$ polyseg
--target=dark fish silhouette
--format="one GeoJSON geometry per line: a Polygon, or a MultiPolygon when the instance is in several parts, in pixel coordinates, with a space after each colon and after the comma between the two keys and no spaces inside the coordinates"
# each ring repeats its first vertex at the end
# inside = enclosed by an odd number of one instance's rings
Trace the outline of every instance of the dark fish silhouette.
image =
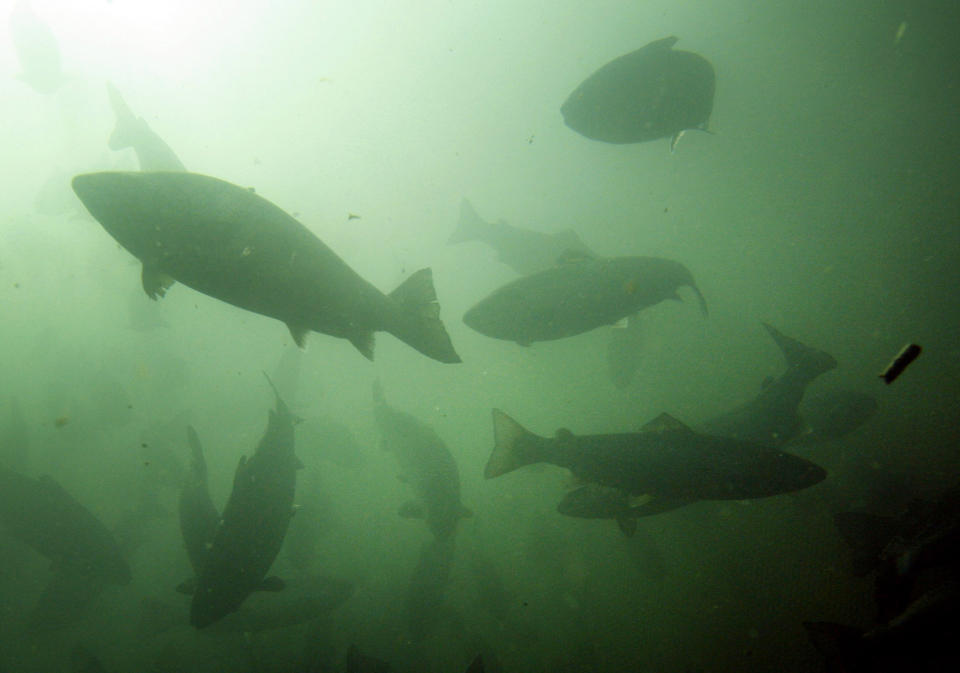
{"type": "Polygon", "coordinates": [[[808,429],[798,410],[808,385],[819,376],[837,367],[837,361],[828,353],[809,347],[797,340],[787,336],[768,324],[762,324],[777,344],[787,363],[787,368],[781,375],[767,381],[756,398],[729,412],[701,423],[698,427],[707,433],[777,447],[798,437],[808,429]]]}
{"type": "Polygon", "coordinates": [[[442,618],[444,613],[442,609],[454,557],[454,537],[435,538],[423,543],[417,565],[411,577],[404,600],[404,605],[409,635],[416,642],[420,642],[429,634],[442,618]]]}
{"type": "Polygon", "coordinates": [[[599,519],[611,519],[616,521],[621,531],[630,538],[637,532],[637,519],[673,510],[693,502],[694,500],[662,498],[649,499],[645,496],[639,499],[633,498],[623,490],[594,483],[585,485],[569,491],[558,504],[557,511],[563,515],[576,518],[599,519]]]}
{"type": "Polygon", "coordinates": [[[840,670],[853,672],[932,671],[956,670],[960,663],[955,641],[960,617],[960,487],[954,486],[933,502],[914,501],[900,517],[883,517],[861,512],[840,513],[834,518],[845,540],[851,544],[862,570],[870,570],[869,565],[862,563],[873,557],[872,570],[876,570],[875,595],[878,611],[876,623],[865,630],[828,622],[804,622],[809,638],[831,664],[840,670]]]}
{"type": "Polygon", "coordinates": [[[191,451],[190,468],[179,496],[178,510],[181,534],[195,577],[199,576],[205,566],[208,554],[220,521],[220,515],[210,496],[207,475],[207,468],[202,446],[198,435],[192,426],[187,426],[187,436],[191,451]]]}
{"type": "Polygon", "coordinates": [[[715,74],[712,65],[701,56],[691,52],[672,50],[678,38],[668,37],[651,43],[604,65],[579,85],[561,106],[565,124],[576,132],[590,139],[617,144],[636,143],[671,137],[671,150],[686,129],[705,130],[712,110],[715,90],[715,74]]]}
{"type": "Polygon", "coordinates": [[[491,223],[481,219],[468,199],[462,199],[460,209],[460,215],[457,227],[449,239],[447,244],[454,244],[468,241],[480,241],[494,249],[498,254],[499,260],[521,275],[527,275],[546,270],[556,265],[557,261],[563,254],[571,251],[590,256],[591,252],[574,231],[569,229],[553,233],[545,233],[513,226],[502,220],[491,223]]]}
{"type": "Polygon", "coordinates": [[[265,578],[281,547],[293,512],[296,473],[302,466],[294,452],[294,418],[277,394],[275,411],[270,411],[267,430],[250,460],[243,456],[237,468],[232,491],[198,577],[190,612],[190,624],[198,628],[203,628],[237,610],[250,593],[259,589],[281,589],[283,583],[276,578],[265,578]]]}
{"type": "Polygon", "coordinates": [[[667,414],[663,414],[636,433],[577,436],[565,429],[558,430],[554,438],[541,437],[528,431],[500,410],[493,410],[495,445],[484,471],[485,478],[493,478],[528,464],[545,462],[569,469],[582,482],[615,489],[629,496],[646,496],[648,513],[657,513],[699,500],[717,500],[761,498],[803,489],[822,481],[827,474],[822,468],[805,459],[757,444],[695,432],[667,414]]]}
{"type": "Polygon", "coordinates": [[[283,321],[300,347],[310,329],[350,340],[368,359],[373,357],[375,331],[388,331],[427,356],[448,363],[460,361],[441,322],[430,270],[422,268],[387,297],[358,275],[309,230],[285,212],[253,192],[212,177],[181,172],[127,173],[104,172],[76,176],[72,183],[75,192],[105,229],[143,264],[142,280],[144,289],[151,298],[161,297],[175,280],[230,304],[283,321]]]}
{"type": "Polygon", "coordinates": [[[130,569],[110,531],[90,512],[48,475],[35,479],[0,467],[0,525],[9,533],[51,560],[53,569],[58,572],[68,572],[112,584],[128,584],[131,579],[130,569]]]}
{"type": "Polygon", "coordinates": [[[185,167],[172,149],[152,130],[144,119],[135,115],[126,103],[120,93],[111,83],[107,83],[108,96],[116,118],[115,126],[108,141],[108,147],[115,151],[131,147],[137,156],[141,171],[186,171],[185,167]]]}
{"type": "Polygon", "coordinates": [[[446,445],[433,429],[410,415],[391,408],[385,400],[378,380],[373,388],[374,414],[381,437],[382,447],[394,455],[400,467],[401,477],[415,492],[416,500],[401,507],[400,516],[423,519],[438,540],[452,537],[461,518],[472,516],[471,512],[462,505],[460,498],[460,480],[457,465],[446,445]]]}
{"type": "MultiPolygon", "coordinates": [[[[203,633],[257,633],[301,625],[335,609],[351,597],[355,588],[352,582],[323,575],[310,574],[290,577],[285,580],[283,592],[257,592],[248,597],[238,609],[204,629],[203,633]]],[[[175,604],[148,597],[141,602],[141,627],[147,633],[152,635],[185,625],[188,619],[187,611],[182,604],[175,604]]]]}
{"type": "Polygon", "coordinates": [[[706,304],[688,269],[678,262],[661,258],[645,257],[596,258],[571,256],[555,267],[514,281],[501,287],[467,311],[463,319],[468,326],[484,335],[525,345],[538,341],[553,340],[580,334],[605,325],[610,325],[645,308],[667,299],[680,299],[676,289],[682,286],[690,286],[697,295],[703,314],[707,314],[706,304]]]}
{"type": "Polygon", "coordinates": [[[33,11],[28,2],[20,1],[14,8],[10,18],[10,28],[12,40],[15,47],[22,71],[18,77],[39,93],[48,94],[55,92],[67,79],[61,69],[61,57],[58,43],[51,29],[33,11]]]}

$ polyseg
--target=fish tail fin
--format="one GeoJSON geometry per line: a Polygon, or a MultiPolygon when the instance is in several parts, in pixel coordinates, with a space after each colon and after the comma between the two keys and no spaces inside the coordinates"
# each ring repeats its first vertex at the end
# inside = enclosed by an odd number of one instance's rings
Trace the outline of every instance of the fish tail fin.
{"type": "Polygon", "coordinates": [[[701,311],[704,317],[708,317],[709,314],[707,304],[703,295],[700,290],[695,284],[691,284],[690,286],[696,295],[698,299],[701,311]]]}
{"type": "Polygon", "coordinates": [[[787,336],[772,326],[766,323],[762,323],[764,327],[778,345],[789,367],[805,371],[811,379],[833,369],[838,365],[834,357],[823,351],[808,346],[797,340],[787,336]]]}
{"type": "Polygon", "coordinates": [[[137,118],[127,104],[120,93],[112,83],[108,82],[107,87],[110,103],[116,118],[115,125],[108,140],[108,147],[112,150],[119,150],[132,146],[134,136],[137,130],[137,118]]]}
{"type": "Polygon", "coordinates": [[[484,476],[488,479],[496,477],[527,465],[541,461],[539,446],[541,438],[526,429],[505,413],[495,408],[492,413],[493,418],[495,445],[484,470],[484,476]]]}
{"type": "Polygon", "coordinates": [[[187,425],[187,436],[191,451],[191,471],[194,477],[199,481],[206,482],[207,478],[207,468],[202,445],[199,438],[198,434],[192,425],[187,425]]]}
{"type": "Polygon", "coordinates": [[[449,244],[454,244],[477,239],[481,237],[482,232],[489,226],[488,223],[481,219],[472,205],[465,197],[461,202],[460,209],[460,214],[457,227],[451,235],[447,242],[449,244]]]}
{"type": "Polygon", "coordinates": [[[418,351],[438,361],[446,363],[457,363],[461,361],[439,316],[440,309],[433,283],[431,268],[424,268],[414,273],[388,296],[403,309],[403,317],[396,330],[389,330],[397,337],[418,351]]]}

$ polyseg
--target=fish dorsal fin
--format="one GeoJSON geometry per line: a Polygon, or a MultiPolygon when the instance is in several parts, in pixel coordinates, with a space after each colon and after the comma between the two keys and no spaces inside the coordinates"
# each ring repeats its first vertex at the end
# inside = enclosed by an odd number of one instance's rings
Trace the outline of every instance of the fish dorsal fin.
{"type": "Polygon", "coordinates": [[[683,423],[667,413],[662,413],[657,417],[650,421],[641,428],[641,432],[645,432],[660,433],[670,431],[681,431],[693,433],[691,429],[683,423]]]}
{"type": "Polygon", "coordinates": [[[652,42],[647,45],[647,49],[661,49],[666,50],[672,48],[677,43],[679,38],[675,36],[669,36],[652,42]]]}
{"type": "Polygon", "coordinates": [[[591,254],[583,250],[573,249],[566,249],[557,257],[557,266],[563,266],[567,264],[573,264],[591,260],[595,258],[591,254]]]}

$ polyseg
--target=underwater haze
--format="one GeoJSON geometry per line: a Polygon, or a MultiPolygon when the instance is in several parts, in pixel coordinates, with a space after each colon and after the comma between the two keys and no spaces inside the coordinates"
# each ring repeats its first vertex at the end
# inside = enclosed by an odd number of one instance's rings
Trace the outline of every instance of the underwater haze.
{"type": "MultiPolygon", "coordinates": [[[[952,666],[960,656],[890,630],[909,608],[878,616],[874,575],[857,572],[851,541],[834,517],[851,510],[911,521],[907,540],[929,520],[910,503],[935,501],[958,482],[960,434],[960,129],[960,7],[950,0],[616,1],[0,0],[0,147],[0,671],[300,672],[382,670],[461,673],[480,653],[485,671],[563,673],[875,670],[873,643],[890,637],[899,663],[952,666]],[[637,70],[599,83],[598,105],[620,105],[629,86],[653,94],[624,118],[643,136],[650,118],[681,120],[664,101],[686,87],[712,103],[708,120],[622,144],[591,139],[560,111],[568,97],[607,63],[643,48],[637,70]],[[214,576],[202,557],[218,556],[251,583],[220,622],[198,628],[190,621],[214,576]],[[696,53],[712,66],[715,82],[685,80],[656,49],[696,53]],[[923,352],[890,386],[878,375],[911,342],[923,352]],[[833,648],[808,636],[810,621],[852,628],[833,648]],[[75,175],[134,172],[95,194],[75,175]],[[201,527],[187,495],[207,492],[216,512],[201,527]],[[298,274],[258,255],[272,245],[304,268],[298,274]],[[271,492],[269,458],[281,462],[286,485],[271,492]]],[[[960,624],[960,598],[950,594],[925,628],[960,624]]],[[[919,556],[954,576],[960,569],[938,549],[919,556]]],[[[867,559],[878,563],[903,550],[894,544],[867,559]]]]}

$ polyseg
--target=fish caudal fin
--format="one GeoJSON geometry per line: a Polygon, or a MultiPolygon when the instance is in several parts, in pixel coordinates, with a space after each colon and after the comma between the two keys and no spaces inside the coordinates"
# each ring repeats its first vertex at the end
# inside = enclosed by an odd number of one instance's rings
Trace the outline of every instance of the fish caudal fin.
{"type": "Polygon", "coordinates": [[[484,476],[488,479],[496,477],[532,463],[540,462],[541,458],[538,450],[541,438],[530,432],[502,411],[494,409],[492,413],[493,418],[495,446],[487,463],[484,470],[484,476]]]}
{"type": "Polygon", "coordinates": [[[460,215],[457,226],[446,243],[453,244],[480,239],[484,230],[489,226],[485,221],[481,219],[469,201],[465,198],[461,201],[460,210],[460,215]]]}
{"type": "Polygon", "coordinates": [[[764,327],[778,345],[787,363],[788,367],[795,368],[805,371],[811,379],[833,369],[838,365],[834,357],[827,353],[808,346],[797,340],[787,336],[767,323],[762,323],[764,327]]]}
{"type": "Polygon", "coordinates": [[[119,92],[109,81],[107,87],[110,103],[116,117],[115,125],[108,141],[108,147],[112,150],[119,150],[132,146],[137,130],[137,119],[119,92]]]}
{"type": "Polygon", "coordinates": [[[444,363],[457,363],[461,361],[439,316],[440,309],[433,283],[431,269],[425,268],[414,273],[388,296],[403,308],[403,314],[399,325],[389,331],[415,349],[431,358],[444,363]]]}

